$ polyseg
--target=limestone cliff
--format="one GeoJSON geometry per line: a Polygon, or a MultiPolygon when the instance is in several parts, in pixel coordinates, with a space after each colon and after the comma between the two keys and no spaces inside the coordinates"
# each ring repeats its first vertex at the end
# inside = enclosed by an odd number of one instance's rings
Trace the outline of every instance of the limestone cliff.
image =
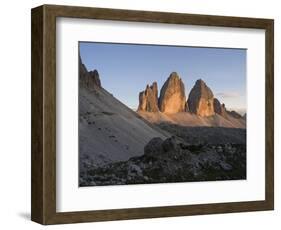
{"type": "Polygon", "coordinates": [[[153,83],[151,86],[147,85],[146,89],[143,91],[139,93],[139,102],[138,111],[157,112],[159,111],[158,106],[158,91],[157,84],[158,83],[154,82],[153,83]]]}
{"type": "Polygon", "coordinates": [[[213,93],[203,80],[199,79],[200,80],[197,80],[189,95],[188,100],[188,104],[189,110],[190,112],[203,117],[207,116],[211,116],[215,114],[214,107],[214,97],[213,93]]]}
{"type": "Polygon", "coordinates": [[[158,99],[159,110],[164,113],[172,113],[185,112],[186,110],[186,103],[185,88],[184,84],[179,76],[176,72],[172,72],[169,77],[166,81],[161,89],[160,94],[159,101],[158,99]]]}

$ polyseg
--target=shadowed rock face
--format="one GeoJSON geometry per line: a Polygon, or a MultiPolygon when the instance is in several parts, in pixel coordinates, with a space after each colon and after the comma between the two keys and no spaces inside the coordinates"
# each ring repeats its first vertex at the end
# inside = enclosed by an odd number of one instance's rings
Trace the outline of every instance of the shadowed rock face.
{"type": "Polygon", "coordinates": [[[85,81],[83,80],[87,77],[88,73],[88,72],[85,66],[82,62],[80,55],[79,56],[79,78],[81,81],[85,81]]]}
{"type": "Polygon", "coordinates": [[[87,87],[88,88],[93,89],[96,88],[94,87],[101,88],[101,82],[99,76],[99,74],[97,70],[89,71],[88,73],[87,69],[83,63],[82,64],[81,58],[79,55],[79,77],[80,83],[87,87]]]}
{"type": "Polygon", "coordinates": [[[152,90],[154,94],[154,96],[158,102],[158,87],[156,82],[153,82],[153,83],[150,87],[152,90]]]}
{"type": "Polygon", "coordinates": [[[220,114],[221,114],[221,108],[222,110],[221,105],[218,99],[216,98],[214,98],[214,109],[215,113],[220,114]]]}
{"type": "Polygon", "coordinates": [[[172,72],[166,81],[161,89],[160,96],[158,103],[159,107],[159,110],[164,113],[172,113],[185,112],[186,110],[186,102],[185,89],[184,84],[176,72],[172,72]]]}
{"type": "Polygon", "coordinates": [[[205,83],[203,80],[199,79],[200,80],[197,80],[189,95],[188,102],[187,100],[189,109],[190,112],[203,117],[207,116],[211,116],[215,114],[214,107],[214,96],[211,90],[205,83]]]}
{"type": "MultiPolygon", "coordinates": [[[[79,73],[79,170],[80,174],[92,166],[103,165],[113,161],[128,160],[130,157],[142,155],[145,146],[149,140],[155,137],[165,138],[170,137],[168,133],[153,125],[144,120],[133,111],[117,99],[109,92],[105,89],[101,87],[97,71],[88,72],[80,58],[79,73]]],[[[155,103],[157,106],[157,99],[155,103]]]]}
{"type": "Polygon", "coordinates": [[[100,88],[101,86],[101,82],[99,76],[99,74],[97,70],[93,70],[95,71],[90,71],[89,74],[88,86],[91,87],[92,87],[96,86],[100,88]]]}
{"type": "Polygon", "coordinates": [[[226,118],[227,118],[227,112],[225,106],[225,104],[221,104],[219,100],[216,98],[214,98],[214,112],[226,118]]]}
{"type": "Polygon", "coordinates": [[[145,90],[145,91],[140,92],[139,95],[139,104],[138,111],[157,112],[159,111],[158,106],[158,91],[157,84],[155,81],[150,87],[148,84],[145,90]]]}

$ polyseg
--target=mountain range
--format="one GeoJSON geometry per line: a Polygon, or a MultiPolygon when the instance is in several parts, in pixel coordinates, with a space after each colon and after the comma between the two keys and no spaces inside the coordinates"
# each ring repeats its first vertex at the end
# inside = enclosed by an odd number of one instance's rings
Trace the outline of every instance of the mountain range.
{"type": "Polygon", "coordinates": [[[221,103],[214,95],[212,91],[202,79],[197,80],[190,92],[186,100],[185,87],[182,80],[176,72],[172,72],[167,79],[161,89],[159,97],[158,96],[158,89],[157,82],[153,82],[151,86],[147,85],[144,91],[139,93],[139,105],[137,111],[139,114],[147,120],[153,123],[158,123],[167,122],[180,125],[189,126],[216,126],[223,127],[246,128],[246,116],[242,116],[234,110],[230,111],[226,108],[225,104],[221,103]]]}
{"type": "Polygon", "coordinates": [[[176,72],[171,73],[158,94],[158,87],[156,81],[139,94],[139,105],[138,110],[134,111],[121,102],[103,87],[97,70],[88,71],[79,57],[79,186],[152,183],[157,183],[218,180],[241,179],[246,179],[246,120],[234,111],[228,111],[213,95],[212,91],[203,80],[197,80],[186,100],[184,84],[176,72]]]}

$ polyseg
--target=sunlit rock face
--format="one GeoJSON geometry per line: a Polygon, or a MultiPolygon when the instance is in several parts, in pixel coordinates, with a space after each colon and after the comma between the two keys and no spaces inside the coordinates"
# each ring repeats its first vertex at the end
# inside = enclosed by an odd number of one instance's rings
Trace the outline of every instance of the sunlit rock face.
{"type": "Polygon", "coordinates": [[[211,116],[215,114],[214,107],[214,96],[211,90],[206,84],[203,80],[199,79],[200,80],[197,80],[189,95],[188,100],[188,107],[190,112],[203,117],[211,116]]]}
{"type": "Polygon", "coordinates": [[[159,101],[158,99],[159,110],[164,113],[172,113],[185,112],[186,110],[186,103],[185,88],[184,84],[181,79],[176,72],[172,72],[169,77],[166,81],[161,89],[160,94],[159,101]]]}
{"type": "Polygon", "coordinates": [[[138,111],[157,112],[159,111],[158,106],[158,91],[157,84],[155,81],[151,86],[147,85],[146,89],[143,91],[139,93],[139,104],[138,111]]]}

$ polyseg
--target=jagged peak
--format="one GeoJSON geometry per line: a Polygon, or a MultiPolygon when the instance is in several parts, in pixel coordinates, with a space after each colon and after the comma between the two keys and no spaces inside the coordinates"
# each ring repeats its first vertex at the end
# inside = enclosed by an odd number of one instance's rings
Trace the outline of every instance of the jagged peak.
{"type": "Polygon", "coordinates": [[[196,80],[194,87],[202,89],[206,88],[210,89],[207,85],[205,81],[200,78],[201,79],[196,80]]]}
{"type": "Polygon", "coordinates": [[[157,83],[153,81],[152,85],[147,84],[145,90],[140,92],[139,95],[139,102],[138,111],[144,111],[155,112],[159,111],[158,106],[158,92],[157,83]]]}
{"type": "Polygon", "coordinates": [[[172,72],[171,72],[167,80],[167,81],[174,80],[181,80],[181,79],[178,73],[174,71],[172,72]]]}
{"type": "Polygon", "coordinates": [[[92,84],[92,86],[96,86],[100,88],[101,88],[101,83],[98,71],[95,69],[93,71],[89,71],[89,76],[90,76],[89,80],[89,84],[92,84]]]}
{"type": "MultiPolygon", "coordinates": [[[[205,116],[209,116],[214,115],[215,111],[214,110],[214,96],[212,91],[211,90],[202,79],[198,79],[195,83],[189,94],[188,100],[188,104],[190,112],[197,114],[195,115],[205,116]]],[[[220,102],[216,99],[216,103],[220,108],[220,102]]]]}
{"type": "Polygon", "coordinates": [[[177,72],[172,72],[167,79],[163,85],[160,92],[160,96],[158,101],[159,109],[161,112],[168,113],[173,113],[182,112],[186,111],[186,105],[185,88],[184,84],[179,76],[177,72]]]}
{"type": "Polygon", "coordinates": [[[96,69],[89,71],[91,73],[95,75],[98,75],[99,76],[98,70],[96,69]]]}
{"type": "Polygon", "coordinates": [[[225,107],[225,106],[224,102],[222,105],[220,102],[217,98],[214,98],[213,102],[214,112],[217,114],[221,115],[223,117],[227,118],[227,111],[225,107]]]}
{"type": "Polygon", "coordinates": [[[205,82],[205,81],[200,78],[201,79],[196,80],[195,84],[191,90],[189,95],[192,96],[192,94],[198,94],[196,95],[202,97],[207,98],[213,98],[214,96],[212,91],[205,82]]]}
{"type": "Polygon", "coordinates": [[[157,87],[157,82],[155,80],[150,87],[153,88],[157,88],[158,86],[157,87]]]}
{"type": "Polygon", "coordinates": [[[89,88],[96,88],[94,87],[102,88],[101,83],[98,71],[95,69],[91,71],[88,71],[85,65],[84,65],[81,57],[79,53],[79,78],[82,84],[89,88]]]}
{"type": "Polygon", "coordinates": [[[149,84],[147,84],[144,91],[146,91],[150,89],[151,87],[150,88],[149,84]]]}
{"type": "Polygon", "coordinates": [[[199,85],[204,84],[206,85],[205,81],[200,78],[198,79],[197,79],[195,84],[201,84],[199,85]]]}

